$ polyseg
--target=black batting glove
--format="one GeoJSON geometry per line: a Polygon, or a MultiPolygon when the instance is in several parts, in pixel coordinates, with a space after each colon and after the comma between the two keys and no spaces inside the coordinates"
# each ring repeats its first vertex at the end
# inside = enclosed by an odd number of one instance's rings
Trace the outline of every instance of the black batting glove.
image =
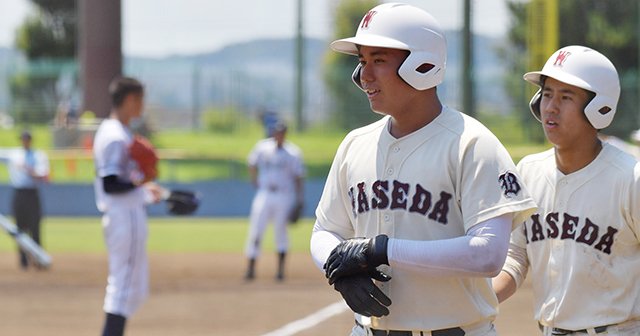
{"type": "Polygon", "coordinates": [[[381,277],[385,279],[389,277],[376,270],[376,267],[383,264],[388,264],[387,250],[388,238],[386,235],[379,235],[371,239],[363,238],[356,238],[347,240],[340,243],[333,249],[324,266],[325,271],[325,275],[329,280],[329,284],[333,284],[338,278],[351,275],[362,274],[367,274],[372,278],[381,277]]]}
{"type": "Polygon", "coordinates": [[[392,303],[389,297],[387,296],[376,286],[368,275],[362,274],[342,277],[336,280],[333,288],[340,293],[345,301],[352,311],[361,315],[369,317],[373,316],[378,317],[385,316],[389,314],[388,306],[392,303]]]}

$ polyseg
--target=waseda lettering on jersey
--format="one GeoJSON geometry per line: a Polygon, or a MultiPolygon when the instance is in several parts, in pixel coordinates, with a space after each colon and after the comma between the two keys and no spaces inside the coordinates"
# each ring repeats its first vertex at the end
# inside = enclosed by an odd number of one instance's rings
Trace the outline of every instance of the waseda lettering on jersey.
{"type": "Polygon", "coordinates": [[[351,199],[352,209],[354,216],[375,209],[382,210],[386,209],[395,210],[405,210],[414,213],[418,213],[442,224],[448,224],[449,203],[452,198],[452,194],[442,191],[434,197],[432,193],[424,188],[419,183],[414,186],[410,184],[397,181],[382,181],[378,180],[373,183],[369,189],[364,182],[360,182],[356,186],[349,189],[348,194],[351,199]]]}
{"type": "Polygon", "coordinates": [[[570,239],[590,246],[607,254],[611,254],[611,251],[615,236],[619,229],[608,226],[605,232],[600,232],[602,228],[594,223],[588,218],[582,218],[565,213],[561,215],[556,212],[546,214],[543,219],[538,213],[531,215],[531,221],[526,221],[524,227],[526,240],[527,244],[548,239],[570,239]]]}

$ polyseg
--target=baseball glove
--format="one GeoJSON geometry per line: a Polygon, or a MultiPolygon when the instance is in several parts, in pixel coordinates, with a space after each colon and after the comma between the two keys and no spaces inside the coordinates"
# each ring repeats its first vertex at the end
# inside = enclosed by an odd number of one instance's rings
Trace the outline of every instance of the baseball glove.
{"type": "Polygon", "coordinates": [[[142,136],[136,135],[129,148],[130,157],[137,163],[140,170],[144,174],[143,183],[155,180],[158,174],[157,166],[158,162],[158,157],[155,149],[149,140],[142,136]]]}
{"type": "Polygon", "coordinates": [[[292,208],[290,211],[288,218],[289,222],[289,224],[293,224],[297,223],[301,216],[304,208],[304,203],[302,202],[297,202],[292,208]]]}
{"type": "Polygon", "coordinates": [[[174,215],[189,215],[196,211],[200,203],[200,198],[195,192],[183,190],[171,190],[168,197],[164,200],[166,204],[168,213],[174,215]]]}

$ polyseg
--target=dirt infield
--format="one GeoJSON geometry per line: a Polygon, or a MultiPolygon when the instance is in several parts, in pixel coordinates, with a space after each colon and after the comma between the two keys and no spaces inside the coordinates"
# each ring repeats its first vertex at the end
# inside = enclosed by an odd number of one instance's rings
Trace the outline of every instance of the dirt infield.
{"type": "MultiPolygon", "coordinates": [[[[300,253],[291,255],[286,282],[279,283],[274,280],[275,256],[266,255],[259,261],[256,281],[245,283],[242,279],[245,262],[242,256],[235,254],[154,254],[150,256],[151,282],[151,297],[128,323],[127,332],[128,336],[197,335],[261,335],[277,330],[291,322],[305,317],[339,300],[341,296],[327,286],[322,276],[313,266],[308,255],[300,253]]],[[[77,336],[99,335],[103,321],[102,302],[108,262],[105,255],[82,255],[66,254],[54,255],[54,267],[47,271],[20,271],[17,266],[17,256],[4,252],[0,257],[0,335],[32,336],[53,335],[77,336]]],[[[530,286],[526,285],[501,308],[501,314],[496,322],[500,335],[535,335],[537,330],[531,318],[530,286]]],[[[316,326],[296,334],[305,336],[334,335],[347,335],[354,321],[350,312],[343,312],[316,326]]]]}

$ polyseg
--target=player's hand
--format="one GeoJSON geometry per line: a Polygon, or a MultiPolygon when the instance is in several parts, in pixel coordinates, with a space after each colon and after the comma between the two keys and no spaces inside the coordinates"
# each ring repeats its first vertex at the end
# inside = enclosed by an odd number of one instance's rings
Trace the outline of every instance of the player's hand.
{"type": "Polygon", "coordinates": [[[352,311],[361,315],[369,317],[374,316],[379,317],[384,316],[389,314],[388,306],[392,303],[389,297],[384,294],[373,282],[369,276],[364,275],[355,275],[343,277],[337,280],[334,285],[334,289],[340,293],[345,301],[352,311]]]}
{"type": "Polygon", "coordinates": [[[379,235],[371,239],[363,238],[356,238],[347,240],[340,243],[333,249],[324,266],[325,271],[325,275],[329,280],[329,284],[333,284],[338,278],[351,275],[360,274],[368,274],[372,277],[379,276],[378,272],[375,268],[380,265],[384,264],[388,264],[387,249],[388,237],[385,235],[379,235]]]}
{"type": "Polygon", "coordinates": [[[147,182],[143,184],[143,186],[149,193],[151,197],[150,202],[152,203],[156,203],[160,202],[163,198],[163,196],[166,192],[166,190],[155,182],[147,182]]]}

